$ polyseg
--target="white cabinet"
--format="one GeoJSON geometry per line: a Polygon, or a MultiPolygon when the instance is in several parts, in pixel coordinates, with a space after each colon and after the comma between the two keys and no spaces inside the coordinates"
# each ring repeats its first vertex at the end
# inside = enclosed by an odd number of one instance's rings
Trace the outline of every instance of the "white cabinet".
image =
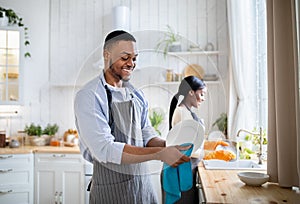
{"type": "Polygon", "coordinates": [[[84,197],[86,189],[84,183],[84,160],[80,154],[47,154],[35,153],[35,203],[68,204],[80,204],[84,203],[84,197]]]}
{"type": "Polygon", "coordinates": [[[23,71],[22,62],[24,57],[22,52],[23,38],[23,31],[15,27],[10,26],[8,27],[0,27],[0,104],[7,105],[21,104],[23,99],[23,93],[22,89],[23,85],[23,71]]]}
{"type": "Polygon", "coordinates": [[[2,154],[0,157],[0,204],[33,204],[33,180],[34,182],[33,175],[33,171],[34,173],[33,167],[34,163],[32,154],[16,154],[10,155],[6,154],[2,154]]]}

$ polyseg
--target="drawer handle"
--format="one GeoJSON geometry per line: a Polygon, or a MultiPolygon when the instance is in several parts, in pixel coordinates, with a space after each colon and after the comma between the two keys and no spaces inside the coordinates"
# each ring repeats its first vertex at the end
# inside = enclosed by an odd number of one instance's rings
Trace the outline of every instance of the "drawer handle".
{"type": "Polygon", "coordinates": [[[13,171],[13,169],[5,169],[7,170],[3,169],[0,169],[0,173],[5,173],[13,171]]]}
{"type": "Polygon", "coordinates": [[[62,158],[66,156],[65,154],[59,154],[61,155],[53,154],[54,159],[55,158],[59,157],[62,158]]]}
{"type": "Polygon", "coordinates": [[[4,194],[13,192],[13,190],[9,190],[5,191],[0,191],[0,194],[4,194]]]}
{"type": "Polygon", "coordinates": [[[8,159],[14,157],[11,155],[7,155],[9,156],[0,156],[0,159],[8,159]]]}

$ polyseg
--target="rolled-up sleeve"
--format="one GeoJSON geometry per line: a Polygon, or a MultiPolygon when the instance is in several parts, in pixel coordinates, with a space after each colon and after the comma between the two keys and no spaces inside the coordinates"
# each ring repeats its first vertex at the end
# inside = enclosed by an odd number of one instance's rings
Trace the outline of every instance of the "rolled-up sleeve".
{"type": "Polygon", "coordinates": [[[157,137],[158,137],[158,134],[151,124],[151,122],[149,118],[149,113],[148,111],[149,109],[147,100],[146,100],[142,91],[140,91],[136,93],[137,97],[140,99],[143,104],[142,118],[141,122],[142,120],[141,128],[142,126],[142,132],[144,144],[145,147],[147,144],[152,138],[157,137]]]}
{"type": "Polygon", "coordinates": [[[115,142],[115,139],[111,132],[110,126],[108,125],[107,108],[107,99],[105,90],[102,89],[101,85],[99,86],[94,86],[87,88],[81,90],[76,94],[74,102],[74,109],[75,115],[76,125],[79,135],[80,150],[84,158],[89,161],[96,159],[100,162],[110,162],[120,164],[121,162],[123,150],[125,143],[115,142]]]}

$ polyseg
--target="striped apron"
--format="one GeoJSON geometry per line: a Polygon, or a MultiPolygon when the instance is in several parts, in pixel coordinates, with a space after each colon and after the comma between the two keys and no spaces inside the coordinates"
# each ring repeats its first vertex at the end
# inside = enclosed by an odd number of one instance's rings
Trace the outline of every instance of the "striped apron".
{"type": "MultiPolygon", "coordinates": [[[[94,160],[93,165],[93,172],[90,196],[90,204],[157,204],[158,200],[150,179],[150,175],[147,169],[146,163],[130,164],[122,164],[104,163],[94,160]]],[[[143,141],[141,127],[141,103],[131,95],[129,99],[121,102],[116,102],[112,101],[110,105],[111,114],[113,119],[112,133],[115,137],[115,142],[123,142],[131,145],[143,147],[143,141]]]]}

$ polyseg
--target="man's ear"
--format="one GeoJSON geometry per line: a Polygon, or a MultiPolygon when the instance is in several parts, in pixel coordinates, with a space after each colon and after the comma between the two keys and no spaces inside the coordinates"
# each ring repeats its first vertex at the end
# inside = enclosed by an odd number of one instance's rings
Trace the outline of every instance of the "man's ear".
{"type": "Polygon", "coordinates": [[[194,91],[192,90],[189,91],[190,96],[193,96],[194,95],[194,91]]]}
{"type": "Polygon", "coordinates": [[[105,60],[108,60],[110,56],[110,53],[106,50],[103,51],[103,56],[105,60]]]}

